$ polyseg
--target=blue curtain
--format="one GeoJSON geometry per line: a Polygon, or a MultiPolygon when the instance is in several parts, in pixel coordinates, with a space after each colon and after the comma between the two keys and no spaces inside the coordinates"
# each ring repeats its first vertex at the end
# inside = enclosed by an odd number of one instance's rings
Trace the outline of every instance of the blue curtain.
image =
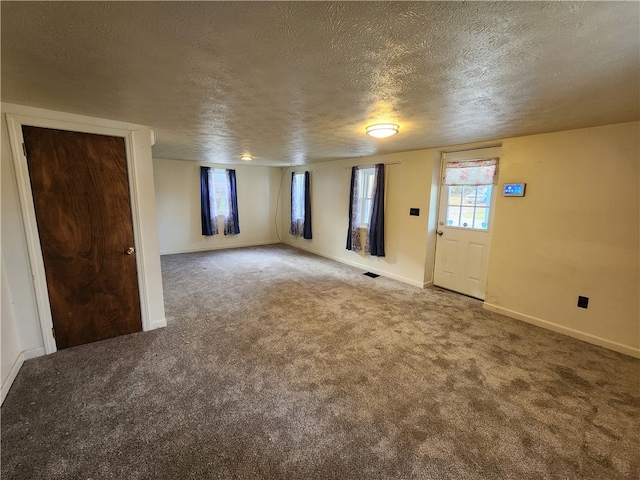
{"type": "Polygon", "coordinates": [[[368,235],[369,239],[369,252],[371,256],[385,257],[384,232],[384,212],[385,170],[385,165],[381,163],[375,166],[376,172],[376,183],[372,209],[371,218],[369,225],[368,235]]]}
{"type": "Polygon", "coordinates": [[[357,201],[354,197],[356,186],[358,171],[358,167],[352,167],[351,181],[350,188],[349,216],[348,233],[346,247],[347,250],[354,250],[353,246],[352,237],[352,233],[354,229],[354,225],[353,224],[356,217],[356,213],[355,209],[357,201]]]}
{"type": "Polygon", "coordinates": [[[210,207],[211,205],[209,182],[209,167],[201,167],[200,170],[201,192],[201,212],[202,234],[208,236],[215,235],[213,222],[217,219],[212,219],[210,207]]]}
{"type": "Polygon", "coordinates": [[[304,197],[305,207],[304,225],[303,236],[304,239],[312,239],[311,214],[310,186],[310,173],[307,171],[305,171],[304,197]]]}
{"type": "Polygon", "coordinates": [[[225,225],[224,234],[239,234],[240,232],[239,226],[238,209],[237,198],[236,177],[235,170],[227,169],[227,174],[229,197],[229,214],[225,221],[225,225]]]}

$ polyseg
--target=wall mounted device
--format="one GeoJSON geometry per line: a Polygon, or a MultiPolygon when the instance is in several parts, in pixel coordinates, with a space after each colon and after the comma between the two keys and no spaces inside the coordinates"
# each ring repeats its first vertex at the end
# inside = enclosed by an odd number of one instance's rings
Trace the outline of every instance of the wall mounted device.
{"type": "Polygon", "coordinates": [[[581,308],[587,309],[588,307],[589,297],[581,296],[579,296],[577,306],[581,308]]]}
{"type": "Polygon", "coordinates": [[[503,196],[514,197],[524,197],[525,193],[526,183],[505,183],[503,186],[503,196]]]}

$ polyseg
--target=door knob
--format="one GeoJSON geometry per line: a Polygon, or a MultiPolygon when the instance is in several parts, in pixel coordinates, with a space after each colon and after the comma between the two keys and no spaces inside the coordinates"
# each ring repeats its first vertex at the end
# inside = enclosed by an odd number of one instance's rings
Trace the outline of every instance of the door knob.
{"type": "Polygon", "coordinates": [[[437,234],[440,236],[442,236],[444,232],[442,231],[437,231],[437,234]]]}
{"type": "Polygon", "coordinates": [[[129,247],[125,250],[125,254],[128,255],[133,255],[133,254],[135,251],[134,247],[129,247]]]}

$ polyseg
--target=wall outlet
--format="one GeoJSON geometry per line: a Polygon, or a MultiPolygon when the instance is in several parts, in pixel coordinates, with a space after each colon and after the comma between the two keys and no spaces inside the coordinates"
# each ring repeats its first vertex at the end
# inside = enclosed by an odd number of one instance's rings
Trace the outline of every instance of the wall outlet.
{"type": "Polygon", "coordinates": [[[589,297],[579,296],[577,306],[581,308],[587,309],[588,307],[589,297]]]}
{"type": "Polygon", "coordinates": [[[413,216],[419,216],[420,209],[418,208],[410,208],[410,215],[413,216]]]}

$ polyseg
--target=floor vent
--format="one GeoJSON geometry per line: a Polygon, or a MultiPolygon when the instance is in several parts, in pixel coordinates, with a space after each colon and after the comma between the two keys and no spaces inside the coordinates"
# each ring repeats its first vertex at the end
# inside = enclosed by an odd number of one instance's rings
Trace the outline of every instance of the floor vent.
{"type": "Polygon", "coordinates": [[[371,272],[367,272],[363,274],[372,278],[376,278],[380,276],[381,275],[379,275],[371,272]]]}

